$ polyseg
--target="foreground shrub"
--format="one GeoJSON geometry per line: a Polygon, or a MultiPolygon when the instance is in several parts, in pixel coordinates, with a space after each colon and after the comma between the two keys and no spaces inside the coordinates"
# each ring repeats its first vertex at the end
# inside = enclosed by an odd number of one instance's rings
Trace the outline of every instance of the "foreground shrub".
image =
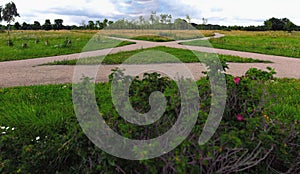
{"type": "MultiPolygon", "coordinates": [[[[35,124],[41,126],[35,121],[30,122],[22,120],[15,122],[9,121],[9,115],[1,117],[0,144],[0,172],[5,173],[233,173],[237,172],[254,173],[273,173],[278,172],[299,173],[300,149],[299,127],[295,124],[286,124],[264,113],[271,96],[265,88],[267,83],[272,83],[274,71],[266,72],[251,68],[243,77],[234,77],[226,74],[227,88],[227,102],[222,121],[217,131],[207,144],[199,146],[198,140],[210,111],[211,99],[210,82],[205,78],[197,82],[200,96],[200,110],[197,122],[190,135],[182,144],[172,151],[158,158],[140,161],[130,161],[111,156],[95,146],[86,136],[80,127],[74,114],[63,119],[57,125],[49,126],[46,121],[41,129],[32,129],[35,124]]],[[[114,107],[110,94],[111,83],[98,84],[95,91],[97,103],[104,118],[111,128],[123,136],[134,139],[147,139],[156,137],[163,133],[171,127],[177,119],[181,105],[180,93],[175,82],[156,73],[144,75],[143,79],[128,77],[124,76],[120,71],[114,71],[120,80],[131,78],[133,81],[129,91],[130,101],[134,109],[141,113],[147,113],[150,108],[148,101],[149,96],[154,90],[163,92],[167,100],[167,108],[162,118],[152,126],[137,126],[129,123],[120,118],[114,107]]],[[[87,78],[82,84],[87,93],[94,92],[89,90],[91,84],[87,78]]],[[[28,97],[32,102],[39,101],[29,93],[28,97]]],[[[69,95],[69,102],[71,102],[71,88],[66,87],[69,95]]],[[[4,89],[2,97],[9,90],[4,89]]]]}

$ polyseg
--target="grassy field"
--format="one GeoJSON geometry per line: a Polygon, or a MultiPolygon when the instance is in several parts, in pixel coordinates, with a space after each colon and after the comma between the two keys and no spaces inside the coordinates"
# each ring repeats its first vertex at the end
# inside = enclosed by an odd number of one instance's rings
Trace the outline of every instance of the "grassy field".
{"type": "Polygon", "coordinates": [[[83,51],[88,51],[127,45],[129,44],[133,44],[133,42],[128,42],[126,41],[122,42],[105,37],[101,34],[97,34],[97,31],[79,32],[81,31],[13,31],[11,34],[11,39],[13,42],[13,46],[9,47],[7,44],[7,33],[0,33],[0,61],[19,60],[24,59],[44,57],[51,56],[64,55],[74,53],[79,53],[83,51]],[[86,49],[85,46],[89,41],[94,43],[90,47],[86,49]],[[66,40],[70,39],[71,43],[66,44],[66,40]],[[27,48],[23,48],[23,44],[27,44],[27,48]],[[45,43],[48,42],[48,44],[45,43]]]}
{"type": "MultiPolygon", "coordinates": [[[[266,32],[257,32],[235,31],[228,32],[222,31],[215,31],[225,34],[226,36],[222,38],[210,39],[210,43],[211,43],[213,47],[217,48],[233,50],[251,52],[266,54],[283,56],[300,58],[300,48],[299,44],[300,36],[300,32],[291,32],[293,33],[275,31],[277,32],[270,31],[266,32]]],[[[184,43],[181,44],[189,45],[210,47],[207,42],[203,41],[192,41],[184,43]]]]}
{"type": "MultiPolygon", "coordinates": [[[[141,49],[132,51],[120,52],[115,54],[111,54],[106,56],[86,58],[80,60],[79,64],[100,64],[98,63],[107,64],[123,64],[125,60],[127,64],[138,64],[161,63],[178,63],[180,59],[180,61],[186,63],[190,63],[199,62],[199,58],[204,59],[215,58],[216,54],[205,53],[193,51],[182,49],[161,46],[157,47],[145,49],[141,49]],[[161,53],[162,52],[166,55],[162,56],[161,53]],[[175,57],[166,56],[168,54],[175,57]],[[126,61],[129,57],[130,59],[126,61]]],[[[268,61],[264,61],[250,58],[243,58],[235,56],[227,55],[218,55],[219,58],[227,62],[244,63],[272,63],[268,61]]],[[[76,60],[65,60],[61,61],[57,61],[50,63],[44,65],[76,65],[78,61],[76,60]]]]}
{"type": "MultiPolygon", "coordinates": [[[[19,129],[30,130],[36,133],[47,130],[46,128],[50,128],[63,127],[62,122],[67,119],[74,116],[72,97],[72,84],[67,84],[65,85],[46,85],[26,87],[0,88],[0,126],[6,126],[15,127],[19,129]]],[[[300,86],[300,80],[288,79],[279,79],[274,82],[266,85],[267,89],[273,96],[269,103],[268,115],[272,118],[281,119],[288,121],[300,121],[300,114],[299,110],[300,106],[300,92],[299,94],[300,86]]],[[[108,83],[101,83],[96,86],[96,90],[97,98],[99,103],[106,103],[107,98],[110,98],[109,85],[108,83]]]]}

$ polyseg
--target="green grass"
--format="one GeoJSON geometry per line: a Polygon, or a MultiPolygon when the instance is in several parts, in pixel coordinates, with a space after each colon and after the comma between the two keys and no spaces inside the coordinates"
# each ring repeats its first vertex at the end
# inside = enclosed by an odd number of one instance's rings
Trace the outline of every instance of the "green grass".
{"type": "Polygon", "coordinates": [[[268,90],[273,96],[270,101],[269,104],[268,113],[271,117],[278,119],[287,123],[294,123],[294,121],[296,121],[300,122],[300,92],[299,94],[300,88],[300,80],[292,79],[279,79],[274,82],[269,84],[268,86],[268,90]]]}
{"type": "MultiPolygon", "coordinates": [[[[65,85],[47,85],[24,87],[4,88],[0,88],[0,126],[6,126],[15,127],[18,129],[31,130],[34,132],[41,132],[50,130],[54,130],[58,127],[63,127],[63,122],[75,116],[72,101],[72,84],[67,84],[65,85]]],[[[280,79],[267,85],[267,89],[273,96],[269,104],[270,106],[268,113],[271,118],[284,120],[293,122],[296,121],[300,121],[300,92],[300,80],[288,79],[280,79]]],[[[102,83],[96,85],[97,102],[103,103],[103,107],[109,107],[112,103],[107,100],[111,99],[110,94],[110,87],[109,83],[102,83]]]]}
{"type": "Polygon", "coordinates": [[[143,35],[145,36],[140,36],[134,37],[131,39],[137,40],[141,40],[155,42],[164,42],[175,41],[175,40],[164,36],[148,35],[143,35]]]}
{"type": "Polygon", "coordinates": [[[19,32],[13,31],[11,34],[11,38],[14,46],[11,47],[7,45],[7,33],[0,33],[0,61],[20,60],[25,59],[44,57],[51,56],[63,55],[75,53],[79,53],[83,51],[87,51],[96,50],[132,44],[135,43],[126,41],[122,42],[104,37],[99,35],[97,36],[95,32],[85,32],[85,33],[69,31],[33,31],[19,32]],[[70,39],[72,43],[68,45],[65,45],[66,38],[70,39]],[[27,48],[23,48],[21,44],[25,43],[29,46],[27,48]],[[49,45],[44,44],[48,40],[49,45]],[[36,39],[40,41],[36,44],[36,39]],[[85,46],[89,43],[88,47],[85,46]]]}
{"type": "Polygon", "coordinates": [[[209,47],[212,45],[213,47],[218,48],[232,50],[258,53],[272,55],[300,58],[300,48],[299,44],[300,36],[300,32],[287,33],[285,32],[245,32],[241,34],[238,31],[237,33],[233,32],[234,33],[224,33],[229,35],[222,38],[217,38],[210,39],[211,45],[207,44],[209,43],[201,40],[181,43],[185,45],[200,46],[209,47]]]}
{"type": "MultiPolygon", "coordinates": [[[[105,57],[103,56],[99,57],[85,58],[80,60],[80,62],[76,60],[67,60],[57,61],[45,64],[46,65],[76,65],[77,63],[82,64],[100,64],[98,63],[107,64],[121,64],[125,62],[127,64],[138,64],[161,63],[176,63],[180,62],[189,63],[199,62],[199,58],[202,59],[216,58],[216,54],[198,52],[182,49],[161,46],[159,47],[150,48],[146,49],[142,49],[131,51],[121,52],[114,54],[110,54],[105,57]],[[129,58],[129,60],[125,60],[129,58]]],[[[235,56],[227,55],[218,55],[219,58],[227,62],[244,63],[272,63],[268,61],[264,61],[250,58],[243,58],[235,56]]]]}

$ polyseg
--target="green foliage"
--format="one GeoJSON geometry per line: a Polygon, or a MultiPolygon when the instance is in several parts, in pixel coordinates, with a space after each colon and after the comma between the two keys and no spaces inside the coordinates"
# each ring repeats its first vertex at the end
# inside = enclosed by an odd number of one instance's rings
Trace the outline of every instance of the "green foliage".
{"type": "MultiPolygon", "coordinates": [[[[72,85],[55,85],[9,88],[0,89],[0,172],[5,173],[131,173],[230,173],[236,172],[255,173],[273,173],[271,171],[299,173],[299,121],[299,117],[290,115],[279,115],[280,110],[284,113],[286,109],[280,107],[284,103],[288,103],[289,107],[299,108],[298,92],[299,88],[299,80],[272,80],[274,71],[265,72],[254,69],[250,69],[244,77],[233,77],[227,74],[228,94],[226,107],[223,119],[216,133],[208,143],[202,146],[198,146],[198,140],[209,113],[211,102],[210,82],[206,79],[202,79],[197,82],[200,98],[200,110],[198,120],[191,134],[182,144],[172,151],[160,157],[151,160],[137,161],[129,161],[120,159],[107,154],[95,146],[83,133],[76,119],[72,102],[72,85]],[[245,119],[237,120],[236,114],[241,114],[245,119]],[[272,98],[275,94],[283,100],[272,98]],[[274,110],[267,107],[279,107],[274,110]]],[[[156,73],[144,75],[142,79],[124,76],[121,71],[115,69],[114,74],[120,79],[132,78],[133,81],[129,91],[130,101],[135,110],[142,113],[147,112],[150,108],[148,101],[149,95],[154,91],[162,91],[168,102],[166,110],[162,118],[153,125],[142,127],[130,124],[121,119],[115,109],[110,95],[111,83],[96,84],[95,91],[99,111],[109,126],[121,135],[132,139],[151,138],[156,137],[173,126],[181,106],[180,93],[175,82],[156,73]]],[[[83,83],[88,94],[92,84],[86,79],[83,83]]]]}
{"type": "MultiPolygon", "coordinates": [[[[14,22],[15,18],[16,17],[20,17],[19,13],[17,11],[16,4],[15,6],[14,2],[9,2],[11,3],[7,3],[3,9],[1,5],[0,12],[0,23],[3,20],[7,22],[8,24],[8,41],[10,41],[10,26],[11,22],[14,22]]],[[[8,46],[11,46],[13,45],[10,45],[8,42],[8,46]]]]}
{"type": "Polygon", "coordinates": [[[281,19],[275,18],[274,17],[269,19],[264,22],[265,26],[268,30],[278,31],[279,30],[289,31],[289,32],[293,30],[296,30],[297,29],[297,25],[296,25],[289,20],[290,19],[285,18],[281,19]]]}

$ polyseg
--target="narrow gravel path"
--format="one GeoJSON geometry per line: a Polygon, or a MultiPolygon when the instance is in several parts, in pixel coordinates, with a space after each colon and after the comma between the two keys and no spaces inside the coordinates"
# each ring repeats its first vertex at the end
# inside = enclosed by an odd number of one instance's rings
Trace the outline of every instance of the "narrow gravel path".
{"type": "MultiPolygon", "coordinates": [[[[95,56],[106,55],[109,53],[115,53],[121,51],[128,51],[137,49],[154,47],[159,46],[164,46],[194,50],[203,52],[224,54],[229,55],[234,55],[242,57],[246,57],[264,60],[269,60],[275,63],[270,64],[254,63],[243,64],[239,63],[229,63],[229,69],[228,73],[239,76],[245,73],[250,68],[254,67],[265,70],[269,66],[275,68],[277,75],[275,76],[282,78],[286,77],[289,78],[300,78],[300,59],[279,56],[265,55],[261,54],[244,52],[210,48],[194,46],[186,46],[178,44],[180,42],[190,41],[190,40],[160,43],[144,41],[130,40],[135,42],[137,44],[111,49],[107,49],[82,53],[51,57],[40,58],[16,61],[0,62],[0,87],[25,86],[44,84],[56,84],[71,83],[73,78],[74,68],[76,66],[37,66],[42,64],[59,60],[66,60],[77,59],[83,56],[95,56]]],[[[97,81],[104,82],[108,80],[108,76],[113,68],[120,66],[118,65],[100,65],[97,77],[97,81]]],[[[203,76],[201,72],[206,69],[201,64],[197,63],[190,63],[188,64],[184,64],[192,73],[196,79],[197,79],[203,76]]],[[[161,64],[160,66],[171,69],[176,70],[177,64],[161,64]]],[[[149,68],[159,65],[131,65],[132,67],[149,69],[149,68]]],[[[217,34],[213,37],[224,37],[220,34],[217,34]]],[[[206,40],[210,38],[201,38],[201,40],[206,40]]],[[[124,39],[114,38],[121,40],[128,40],[130,39],[124,39]]]]}

